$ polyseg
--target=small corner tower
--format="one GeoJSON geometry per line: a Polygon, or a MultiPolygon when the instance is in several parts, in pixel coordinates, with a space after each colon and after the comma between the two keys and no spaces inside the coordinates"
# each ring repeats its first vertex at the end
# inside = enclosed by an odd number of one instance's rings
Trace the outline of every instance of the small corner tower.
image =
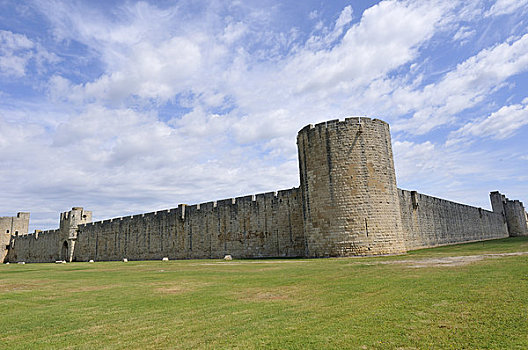
{"type": "Polygon", "coordinates": [[[7,255],[10,248],[12,237],[17,236],[24,236],[28,234],[30,214],[29,212],[18,212],[15,217],[0,217],[0,263],[3,263],[7,255]]]}
{"type": "Polygon", "coordinates": [[[313,257],[392,254],[405,252],[400,210],[389,128],[388,124],[380,120],[367,118],[348,118],[344,121],[334,120],[303,128],[298,134],[297,140],[300,170],[300,183],[302,198],[306,256],[313,257]]]}
{"type": "Polygon", "coordinates": [[[510,237],[523,236],[528,236],[528,217],[524,207],[523,203],[518,200],[510,200],[504,195],[497,191],[495,191],[490,193],[490,198],[492,206],[492,210],[497,213],[502,214],[506,223],[510,237]]]}

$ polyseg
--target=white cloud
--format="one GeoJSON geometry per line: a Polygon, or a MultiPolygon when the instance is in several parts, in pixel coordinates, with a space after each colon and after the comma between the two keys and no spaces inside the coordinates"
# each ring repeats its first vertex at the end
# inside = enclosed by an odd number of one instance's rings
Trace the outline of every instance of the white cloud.
{"type": "Polygon", "coordinates": [[[351,6],[346,6],[341,12],[338,18],[335,22],[333,28],[325,28],[321,21],[315,28],[316,31],[322,31],[323,35],[318,37],[314,37],[310,38],[309,46],[314,48],[316,47],[320,48],[324,45],[328,45],[336,41],[343,33],[345,29],[351,22],[353,18],[353,10],[351,6]]]}
{"type": "Polygon", "coordinates": [[[486,12],[486,16],[497,16],[511,14],[517,12],[522,12],[527,10],[528,4],[528,0],[497,0],[493,6],[486,12]]]}
{"type": "MultiPolygon", "coordinates": [[[[489,208],[489,200],[486,194],[493,190],[508,191],[518,179],[520,166],[518,155],[509,153],[503,149],[491,149],[485,145],[473,149],[465,145],[455,144],[451,145],[439,144],[427,141],[421,143],[408,141],[395,141],[393,148],[396,171],[399,188],[412,190],[462,203],[489,208]]],[[[523,191],[515,191],[515,196],[522,195],[523,191]]]]}
{"type": "Polygon", "coordinates": [[[419,46],[432,36],[446,9],[441,7],[436,8],[409,2],[384,1],[366,10],[359,23],[351,27],[345,34],[342,41],[329,50],[325,48],[315,52],[309,49],[300,52],[289,62],[286,68],[286,74],[295,75],[296,93],[307,93],[311,91],[323,91],[327,94],[341,90],[349,90],[367,85],[374,80],[383,76],[392,70],[410,61],[417,56],[419,46]]]}
{"type": "Polygon", "coordinates": [[[344,8],[341,13],[337,20],[335,25],[337,28],[341,28],[348,24],[352,21],[353,15],[353,10],[351,6],[349,5],[344,8]]]}
{"type": "Polygon", "coordinates": [[[454,42],[455,41],[460,41],[462,45],[463,44],[465,43],[472,37],[476,34],[476,30],[470,28],[466,26],[461,26],[458,30],[453,37],[454,42]]]}
{"type": "Polygon", "coordinates": [[[314,10],[310,12],[308,17],[312,20],[316,19],[320,16],[317,10],[314,10]]]}
{"type": "Polygon", "coordinates": [[[473,0],[471,1],[453,2],[454,9],[450,16],[446,17],[446,20],[452,23],[458,24],[463,23],[467,25],[468,24],[476,20],[479,21],[483,17],[484,9],[488,4],[488,0],[473,0]]]}
{"type": "Polygon", "coordinates": [[[40,44],[36,44],[25,35],[19,34],[4,30],[0,30],[0,74],[9,77],[22,77],[26,75],[26,70],[31,61],[34,61],[38,70],[41,70],[46,63],[55,63],[59,61],[58,57],[44,49],[40,44]]]}
{"type": "Polygon", "coordinates": [[[400,89],[394,93],[394,102],[405,106],[410,111],[415,111],[412,118],[398,122],[394,125],[394,129],[419,134],[423,134],[441,125],[452,122],[457,114],[480,103],[489,95],[501,87],[507,79],[520,73],[528,71],[528,33],[519,38],[514,38],[492,47],[481,51],[458,65],[455,70],[449,72],[437,83],[429,84],[420,90],[400,89]]]}
{"type": "Polygon", "coordinates": [[[54,100],[60,100],[70,95],[71,97],[73,87],[70,81],[61,76],[57,75],[53,75],[48,82],[48,89],[50,97],[54,100]]]}
{"type": "Polygon", "coordinates": [[[237,22],[233,23],[228,23],[224,30],[223,39],[227,44],[231,44],[239,40],[246,34],[248,30],[247,25],[246,25],[242,22],[237,22]]]}
{"type": "Polygon", "coordinates": [[[478,137],[488,137],[494,139],[504,139],[512,136],[522,127],[528,124],[528,104],[513,104],[515,105],[504,106],[486,117],[469,122],[461,128],[451,133],[448,143],[453,143],[465,138],[478,137]]]}
{"type": "MultiPolygon", "coordinates": [[[[238,56],[227,71],[227,85],[236,103],[236,112],[243,116],[244,142],[259,141],[264,133],[269,137],[280,137],[286,133],[293,136],[305,124],[352,114],[362,115],[379,112],[384,101],[380,96],[386,89],[390,93],[396,86],[382,86],[383,80],[389,73],[415,60],[419,55],[420,49],[434,34],[450,7],[431,7],[431,3],[415,2],[391,2],[382,2],[364,12],[359,22],[350,26],[339,40],[330,45],[327,33],[321,36],[314,34],[283,60],[270,65],[252,65],[252,58],[245,55],[238,56]],[[290,121],[280,124],[274,121],[278,117],[290,121]]],[[[381,114],[384,119],[388,116],[381,114]]]]}
{"type": "Polygon", "coordinates": [[[0,41],[2,45],[0,47],[0,52],[3,54],[10,54],[18,50],[25,50],[33,48],[34,46],[33,42],[26,37],[25,35],[13,33],[9,31],[0,30],[0,41]]]}
{"type": "Polygon", "coordinates": [[[455,180],[458,176],[482,173],[486,172],[486,166],[484,162],[476,164],[471,162],[466,164],[468,158],[472,158],[466,153],[462,153],[455,148],[450,148],[427,141],[420,143],[409,141],[395,141],[393,147],[396,171],[398,179],[398,185],[407,188],[409,183],[415,186],[420,186],[420,190],[432,193],[431,187],[438,186],[454,188],[458,185],[455,180]]]}
{"type": "Polygon", "coordinates": [[[154,46],[150,43],[146,42],[135,45],[131,48],[130,56],[126,58],[122,68],[109,74],[104,75],[95,81],[84,85],[84,94],[88,99],[93,98],[100,100],[120,101],[132,95],[136,95],[143,98],[151,98],[166,101],[182,90],[191,88],[192,78],[201,65],[201,55],[200,50],[196,44],[183,37],[175,37],[161,43],[159,46],[154,46]]]}
{"type": "MultiPolygon", "coordinates": [[[[158,120],[157,115],[150,113],[139,113],[129,109],[106,108],[96,105],[89,105],[79,114],[65,120],[50,131],[48,127],[31,122],[22,124],[18,121],[8,122],[8,116],[0,117],[0,153],[4,166],[0,171],[0,179],[6,187],[4,194],[13,199],[8,206],[23,208],[30,206],[41,212],[45,207],[57,212],[79,204],[94,210],[96,215],[113,216],[151,210],[155,208],[174,207],[181,202],[192,203],[290,187],[298,182],[296,160],[273,165],[258,157],[256,151],[251,146],[233,145],[228,135],[228,123],[219,115],[212,115],[196,110],[167,124],[158,120]],[[33,199],[30,203],[24,202],[22,191],[31,191],[33,199]]],[[[55,219],[42,224],[48,227],[55,227],[55,219]]]]}
{"type": "MultiPolygon", "coordinates": [[[[100,53],[107,71],[99,77],[70,89],[70,98],[76,101],[84,99],[88,101],[99,100],[119,103],[132,96],[144,99],[154,99],[162,103],[182,94],[204,96],[199,101],[215,106],[229,96],[244,110],[248,93],[260,92],[259,98],[265,97],[267,106],[273,104],[272,109],[284,109],[290,99],[302,100],[306,97],[324,99],[331,95],[340,96],[345,93],[361,93],[354,90],[365,86],[415,58],[421,45],[431,38],[451,6],[439,6],[435,3],[386,1],[365,10],[359,23],[346,28],[352,22],[353,11],[349,5],[342,10],[332,29],[322,36],[313,35],[303,46],[297,43],[295,51],[271,65],[263,64],[262,60],[276,57],[278,48],[291,45],[296,36],[295,31],[287,33],[264,34],[243,20],[234,19],[206,24],[194,19],[191,32],[189,23],[183,22],[177,31],[165,29],[170,21],[180,21],[178,7],[161,10],[146,4],[131,6],[116,24],[100,14],[91,13],[91,22],[86,24],[84,12],[62,3],[55,3],[58,9],[51,12],[48,5],[44,10],[54,23],[57,36],[82,42],[100,53]],[[258,39],[265,50],[249,52],[258,39]],[[276,43],[267,47],[268,41],[276,43]],[[237,49],[230,48],[237,42],[237,49]]],[[[251,97],[251,106],[255,105],[255,98],[251,97]]]]}
{"type": "MultiPolygon", "coordinates": [[[[12,159],[17,169],[35,169],[35,175],[0,173],[0,180],[13,191],[9,198],[23,198],[22,186],[40,195],[35,207],[52,203],[54,211],[64,210],[77,202],[101,215],[109,216],[175,206],[180,200],[190,203],[255,192],[298,186],[295,135],[306,124],[353,114],[367,114],[394,121],[392,128],[422,134],[452,121],[462,126],[461,111],[476,106],[491,105],[488,98],[511,78],[527,70],[528,36],[512,38],[483,50],[456,66],[449,65],[436,72],[435,52],[454,46],[451,38],[464,42],[483,29],[474,23],[482,20],[482,2],[390,0],[381,2],[362,13],[354,13],[349,5],[328,18],[324,11],[313,11],[311,28],[281,27],[280,6],[252,8],[248,3],[209,2],[192,13],[183,12],[187,2],[162,8],[143,2],[127,2],[106,12],[79,3],[57,1],[37,2],[54,32],[57,48],[82,48],[47,80],[50,105],[36,106],[17,119],[23,126],[19,129],[12,123],[14,111],[5,112],[0,127],[19,138],[15,143],[0,137],[0,159],[12,159]],[[446,47],[439,46],[439,40],[446,40],[446,47]]],[[[481,157],[438,140],[414,139],[400,133],[394,146],[399,182],[416,184],[418,190],[440,188],[460,189],[463,176],[489,173],[498,155],[483,164],[471,164],[472,157],[481,157]]],[[[21,50],[38,51],[36,40],[32,48],[21,50]]]]}
{"type": "Polygon", "coordinates": [[[9,31],[0,30],[0,73],[7,76],[21,77],[25,75],[26,66],[32,55],[31,50],[34,46],[33,42],[24,35],[13,33],[9,31]]]}
{"type": "MultiPolygon", "coordinates": [[[[209,33],[211,27],[199,26],[192,34],[183,30],[181,36],[167,35],[167,29],[157,25],[169,19],[177,20],[178,8],[159,10],[149,5],[136,5],[127,10],[127,16],[116,25],[97,15],[93,16],[97,26],[84,24],[77,15],[73,15],[70,25],[77,28],[61,35],[81,34],[79,39],[94,48],[99,47],[108,66],[108,71],[96,80],[75,86],[66,81],[51,81],[61,93],[67,89],[74,99],[84,98],[100,100],[121,101],[132,95],[148,99],[168,100],[191,91],[197,100],[190,99],[188,106],[193,108],[222,105],[226,101],[231,100],[235,109],[223,120],[229,122],[239,142],[247,143],[294,133],[305,123],[314,121],[314,115],[324,119],[352,112],[361,114],[393,109],[402,115],[413,110],[415,118],[395,125],[395,130],[404,128],[412,132],[423,133],[452,119],[454,114],[482,100],[483,96],[508,77],[522,70],[525,56],[515,56],[524,50],[524,38],[483,51],[445,75],[440,83],[427,85],[422,91],[415,89],[415,82],[405,86],[405,81],[385,79],[390,72],[416,59],[420,53],[420,48],[439,30],[454,20],[451,12],[456,4],[446,5],[435,2],[385,1],[366,10],[358,23],[351,26],[337,43],[330,44],[327,37],[336,36],[352,19],[352,7],[344,7],[331,33],[324,37],[313,36],[288,56],[272,65],[261,64],[243,46],[229,54],[225,45],[231,45],[252,30],[242,21],[232,20],[221,24],[220,36],[209,33]],[[499,74],[493,70],[505,69],[501,59],[503,55],[510,55],[511,72],[499,74]],[[139,20],[140,15],[156,25],[151,27],[139,20]],[[104,32],[117,33],[108,37],[104,32]]],[[[464,27],[459,30],[458,40],[468,37],[472,32],[464,27]]]]}
{"type": "Polygon", "coordinates": [[[395,158],[395,165],[399,180],[404,182],[412,180],[413,177],[416,177],[417,170],[421,172],[434,173],[440,165],[436,156],[437,151],[434,144],[429,141],[420,144],[408,141],[394,141],[393,150],[395,158]]]}
{"type": "Polygon", "coordinates": [[[258,141],[267,140],[286,135],[291,135],[291,130],[296,128],[297,124],[288,111],[283,109],[276,110],[270,110],[265,114],[256,114],[251,117],[245,116],[239,119],[233,126],[234,137],[241,143],[246,143],[258,141]]]}
{"type": "MultiPolygon", "coordinates": [[[[93,55],[93,59],[99,60],[104,73],[72,88],[69,98],[75,101],[97,101],[119,104],[132,97],[147,100],[155,100],[159,103],[166,103],[181,94],[189,94],[207,97],[201,100],[217,106],[223,98],[218,92],[218,86],[225,88],[226,72],[248,53],[240,42],[247,37],[248,30],[252,35],[244,45],[251,46],[254,40],[266,40],[273,41],[273,45],[287,45],[289,39],[282,37],[283,33],[270,37],[266,37],[267,33],[258,32],[243,21],[228,17],[222,20],[214,12],[219,4],[212,3],[205,9],[204,18],[181,13],[179,6],[169,7],[162,10],[153,5],[142,2],[127,5],[119,9],[117,18],[104,15],[90,8],[66,3],[52,1],[53,6],[43,5],[41,9],[54,25],[55,35],[62,40],[75,40],[87,46],[93,55]],[[91,21],[86,21],[86,13],[90,13],[91,21]]],[[[266,21],[265,15],[257,20],[253,17],[252,27],[258,20],[266,21]]]]}

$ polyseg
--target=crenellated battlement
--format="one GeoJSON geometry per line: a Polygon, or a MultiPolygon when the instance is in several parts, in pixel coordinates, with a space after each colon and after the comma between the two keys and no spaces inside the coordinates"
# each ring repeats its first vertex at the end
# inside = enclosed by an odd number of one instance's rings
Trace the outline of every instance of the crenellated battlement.
{"type": "Polygon", "coordinates": [[[343,120],[337,119],[327,121],[315,124],[316,125],[311,124],[307,125],[298,132],[298,135],[310,133],[313,134],[317,132],[321,133],[323,131],[330,129],[334,129],[352,127],[357,127],[360,131],[364,127],[379,125],[384,125],[382,126],[388,127],[388,123],[385,122],[379,119],[366,117],[348,117],[343,120]]]}
{"type": "Polygon", "coordinates": [[[27,234],[28,213],[18,213],[16,217],[0,217],[0,230],[4,252],[8,252],[8,261],[36,261],[75,260],[79,261],[159,259],[220,258],[228,254],[238,258],[279,257],[311,257],[396,254],[412,249],[518,235],[528,235],[528,216],[521,201],[508,199],[498,192],[490,193],[493,212],[483,209],[397,188],[389,125],[382,120],[365,117],[348,117],[343,120],[336,119],[305,126],[297,134],[300,183],[299,187],[217,200],[195,204],[180,204],[174,208],[113,218],[92,222],[92,213],[80,207],[61,213],[59,229],[27,234]],[[16,229],[13,222],[25,223],[16,229]]]}
{"type": "Polygon", "coordinates": [[[44,237],[48,235],[55,235],[61,231],[58,229],[53,229],[51,230],[36,230],[33,232],[29,233],[26,235],[17,236],[17,240],[21,240],[38,239],[44,237]]]}
{"type": "MultiPolygon", "coordinates": [[[[146,213],[142,213],[128,216],[106,219],[99,221],[90,222],[79,224],[78,227],[82,229],[82,228],[90,226],[104,226],[116,221],[129,221],[148,218],[147,219],[160,215],[174,215],[184,221],[185,219],[185,213],[193,211],[210,211],[219,210],[224,207],[230,207],[239,205],[243,203],[249,204],[250,206],[265,200],[278,201],[282,198],[291,196],[296,197],[299,193],[299,187],[287,189],[231,198],[221,199],[221,200],[205,202],[191,205],[185,204],[180,204],[175,208],[167,209],[146,213]]],[[[63,218],[62,213],[60,218],[63,218]]]]}
{"type": "Polygon", "coordinates": [[[492,205],[493,211],[502,215],[507,225],[510,236],[528,236],[528,230],[527,215],[523,203],[518,200],[510,200],[504,195],[497,191],[495,191],[490,193],[490,198],[492,205]]]}

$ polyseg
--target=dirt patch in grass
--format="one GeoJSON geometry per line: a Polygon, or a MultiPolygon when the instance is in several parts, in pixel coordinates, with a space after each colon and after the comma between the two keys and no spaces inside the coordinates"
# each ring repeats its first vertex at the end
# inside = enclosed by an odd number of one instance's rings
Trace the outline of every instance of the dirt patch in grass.
{"type": "Polygon", "coordinates": [[[156,292],[164,294],[180,294],[195,291],[204,287],[205,287],[211,284],[209,283],[193,282],[185,281],[187,282],[181,282],[168,284],[166,283],[162,284],[158,283],[151,284],[156,292]]]}
{"type": "Polygon", "coordinates": [[[110,286],[95,286],[91,285],[93,286],[85,286],[77,288],[72,289],[69,291],[75,293],[79,292],[83,292],[94,291],[102,290],[110,288],[110,286]]]}
{"type": "Polygon", "coordinates": [[[288,295],[284,294],[275,293],[271,292],[259,292],[261,293],[257,293],[254,297],[254,299],[259,300],[282,300],[287,299],[290,297],[288,295]]]}
{"type": "Polygon", "coordinates": [[[280,287],[275,289],[255,288],[249,288],[242,290],[237,293],[237,299],[245,301],[275,301],[291,299],[294,296],[297,289],[293,287],[280,287]]]}
{"type": "Polygon", "coordinates": [[[473,255],[457,256],[439,257],[419,259],[408,259],[389,261],[384,261],[363,263],[359,262],[353,264],[373,265],[386,264],[402,264],[407,265],[412,268],[439,267],[444,267],[463,266],[486,259],[510,256],[517,256],[528,255],[528,252],[515,252],[511,253],[501,253],[473,255]]]}
{"type": "Polygon", "coordinates": [[[12,284],[0,285],[0,292],[14,292],[29,291],[35,288],[37,286],[35,285],[20,283],[14,283],[16,284],[12,284]]]}
{"type": "Polygon", "coordinates": [[[29,283],[13,283],[5,281],[0,282],[0,293],[5,292],[11,292],[30,291],[37,288],[42,288],[42,285],[49,283],[49,281],[43,280],[42,281],[38,280],[34,280],[29,283]]]}
{"type": "Polygon", "coordinates": [[[168,286],[156,288],[155,291],[165,294],[180,294],[191,291],[196,290],[187,286],[176,285],[174,286],[168,286]]]}

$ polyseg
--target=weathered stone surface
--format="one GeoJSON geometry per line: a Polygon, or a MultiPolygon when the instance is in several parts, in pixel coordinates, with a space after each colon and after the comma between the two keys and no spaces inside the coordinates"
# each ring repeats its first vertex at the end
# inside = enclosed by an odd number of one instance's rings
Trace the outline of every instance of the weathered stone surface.
{"type": "Polygon", "coordinates": [[[297,140],[299,155],[300,187],[285,190],[192,205],[181,204],[177,208],[91,223],[92,213],[79,207],[61,214],[59,229],[28,234],[29,213],[20,213],[15,217],[0,217],[0,261],[28,262],[123,260],[216,258],[309,257],[391,254],[401,253],[412,249],[511,236],[528,235],[527,214],[521,202],[510,200],[498,192],[490,193],[493,212],[397,188],[388,124],[380,120],[365,118],[348,118],[344,121],[334,120],[303,128],[298,134],[297,140]]]}
{"type": "Polygon", "coordinates": [[[410,250],[464,242],[475,241],[508,237],[509,235],[504,216],[500,213],[490,211],[480,208],[473,207],[418,193],[414,191],[400,190],[399,191],[401,213],[406,248],[410,250]]]}
{"type": "Polygon", "coordinates": [[[510,200],[497,191],[495,191],[490,193],[493,211],[500,213],[504,216],[510,236],[528,236],[528,215],[525,210],[523,203],[517,200],[510,200]]]}
{"type": "MultiPolygon", "coordinates": [[[[10,261],[43,262],[53,262],[59,260],[72,261],[72,256],[76,241],[77,228],[79,224],[92,221],[92,212],[86,211],[79,207],[74,207],[71,211],[60,214],[60,228],[55,230],[41,231],[36,231],[31,234],[12,236],[9,252],[6,258],[10,261]]],[[[27,213],[27,218],[26,233],[29,221],[29,213],[27,213]]]]}
{"type": "Polygon", "coordinates": [[[306,255],[311,257],[389,254],[405,252],[395,175],[389,128],[388,124],[380,120],[367,118],[348,118],[344,121],[331,121],[304,128],[298,133],[298,144],[305,238],[306,242],[306,255]]]}
{"type": "Polygon", "coordinates": [[[100,260],[120,260],[123,255],[135,260],[158,259],[165,257],[171,259],[210,258],[222,258],[228,253],[239,258],[262,257],[295,257],[304,255],[304,241],[299,189],[278,191],[188,206],[181,205],[173,209],[79,225],[74,257],[77,261],[100,260]]]}
{"type": "Polygon", "coordinates": [[[8,252],[11,242],[11,236],[24,236],[28,234],[29,221],[30,213],[24,212],[20,212],[14,217],[0,217],[0,262],[4,261],[8,252]]]}

